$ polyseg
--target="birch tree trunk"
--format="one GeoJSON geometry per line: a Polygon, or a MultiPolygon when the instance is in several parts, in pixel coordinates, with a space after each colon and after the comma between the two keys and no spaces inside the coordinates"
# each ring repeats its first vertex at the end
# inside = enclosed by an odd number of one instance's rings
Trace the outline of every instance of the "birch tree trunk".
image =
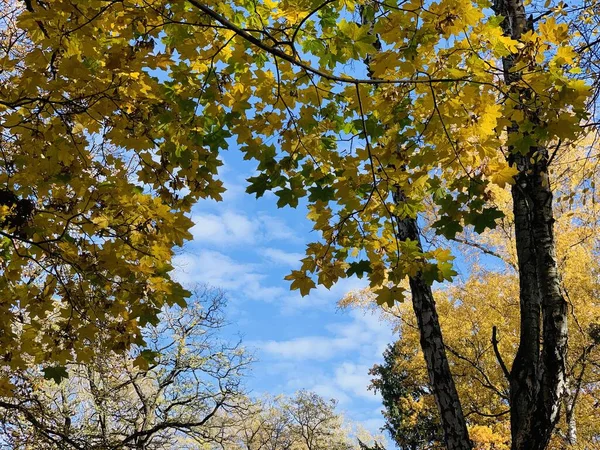
{"type": "MultiPolygon", "coordinates": [[[[561,290],[557,267],[554,234],[553,197],[548,176],[549,164],[548,148],[533,145],[524,156],[511,150],[510,164],[519,169],[512,190],[516,242],[520,283],[520,343],[510,374],[511,428],[513,450],[541,450],[546,448],[559,417],[560,407],[566,386],[567,319],[567,305],[561,290]]],[[[502,25],[505,34],[516,40],[534,25],[527,20],[523,0],[496,0],[493,6],[495,13],[504,17],[502,25]]],[[[513,70],[516,56],[512,55],[503,59],[505,81],[515,98],[531,99],[534,94],[531,89],[515,86],[521,74],[513,70]]],[[[524,108],[524,113],[532,123],[536,123],[536,112],[524,108]]],[[[508,134],[520,132],[514,125],[508,129],[508,134]]]]}
{"type": "Polygon", "coordinates": [[[577,395],[574,391],[571,386],[567,386],[567,393],[564,398],[565,416],[565,421],[567,425],[567,430],[565,438],[567,445],[573,446],[577,444],[577,424],[574,412],[575,407],[577,398],[577,395]]]}
{"type": "MultiPolygon", "coordinates": [[[[419,330],[421,347],[426,363],[429,380],[438,409],[446,446],[450,450],[468,450],[472,448],[462,408],[449,365],[431,286],[427,283],[422,274],[418,273],[415,277],[409,277],[413,309],[416,317],[419,330]]],[[[398,220],[398,238],[403,241],[410,240],[418,243],[418,247],[422,249],[417,220],[409,217],[398,220]]],[[[398,192],[394,197],[395,202],[402,202],[402,193],[398,192]]]]}

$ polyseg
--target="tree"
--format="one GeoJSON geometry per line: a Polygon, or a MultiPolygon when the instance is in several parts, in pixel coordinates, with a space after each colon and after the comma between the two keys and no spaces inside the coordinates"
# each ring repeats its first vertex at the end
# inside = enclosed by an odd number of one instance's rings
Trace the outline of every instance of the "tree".
{"type": "MultiPolygon", "coordinates": [[[[514,224],[510,211],[511,204],[509,191],[497,189],[493,192],[494,202],[507,214],[496,229],[482,238],[475,235],[465,236],[460,245],[465,256],[473,268],[467,280],[434,292],[450,361],[469,426],[471,439],[477,449],[510,448],[509,400],[510,396],[509,372],[505,361],[512,361],[519,345],[518,285],[516,249],[513,245],[514,224]],[[483,256],[501,263],[496,269],[487,268],[479,259],[483,256]]],[[[600,394],[597,383],[600,353],[597,330],[600,314],[596,297],[598,290],[598,274],[597,203],[586,201],[586,193],[579,198],[569,194],[559,197],[556,207],[557,253],[571,316],[575,326],[570,336],[566,369],[569,386],[562,405],[564,413],[554,432],[549,448],[595,448],[600,432],[594,412],[600,394]]],[[[398,309],[387,310],[386,316],[397,328],[401,338],[386,350],[383,363],[372,368],[373,387],[381,393],[385,409],[386,429],[400,448],[428,448],[442,444],[443,440],[435,426],[439,426],[439,420],[421,357],[418,353],[420,339],[416,323],[407,313],[409,305],[403,305],[398,309]]],[[[556,162],[558,167],[566,167],[553,173],[552,184],[557,192],[569,192],[583,180],[590,179],[584,173],[587,160],[579,157],[588,150],[582,148],[556,162]]],[[[367,292],[349,295],[343,304],[367,306],[372,302],[373,293],[367,292]]]]}
{"type": "Polygon", "coordinates": [[[402,450],[412,450],[434,448],[443,442],[439,419],[430,388],[423,378],[422,373],[417,377],[415,373],[407,369],[406,364],[419,356],[417,352],[418,347],[410,347],[413,342],[406,345],[403,339],[387,347],[384,353],[384,362],[379,365],[375,365],[370,372],[373,378],[371,387],[381,394],[383,400],[385,423],[384,428],[389,434],[398,448],[402,450]]]}
{"type": "MultiPolygon", "coordinates": [[[[518,315],[514,313],[518,295],[518,282],[513,273],[497,273],[481,270],[466,282],[445,292],[436,292],[436,301],[442,318],[441,322],[452,368],[475,448],[486,449],[493,444],[495,449],[510,448],[509,400],[509,383],[497,358],[495,345],[504,360],[511,360],[518,347],[518,315]]],[[[373,385],[383,396],[387,430],[400,448],[429,449],[444,445],[439,429],[439,418],[421,356],[418,351],[419,339],[414,320],[407,316],[404,304],[400,313],[404,320],[396,322],[401,338],[389,348],[383,364],[373,367],[373,385]]],[[[570,353],[567,363],[567,374],[570,381],[569,393],[563,400],[564,415],[555,430],[549,448],[595,448],[600,432],[595,411],[600,395],[597,384],[599,353],[596,331],[599,313],[596,302],[583,292],[595,292],[598,283],[590,276],[584,283],[576,268],[584,261],[590,261],[583,252],[577,251],[565,269],[565,285],[572,301],[577,328],[570,340],[570,353]]]]}
{"type": "Polygon", "coordinates": [[[340,436],[338,429],[341,429],[340,418],[333,412],[336,405],[334,401],[327,402],[316,394],[300,391],[293,399],[291,403],[288,407],[289,414],[297,434],[298,434],[307,450],[319,450],[323,449],[346,450],[350,449],[354,447],[344,436],[340,436]]]}
{"type": "MultiPolygon", "coordinates": [[[[82,49],[75,34],[62,35],[63,26],[78,28],[62,12],[66,4],[53,3],[49,16],[36,20],[33,11],[41,11],[50,5],[12,0],[2,0],[0,23],[0,148],[2,159],[0,174],[0,209],[2,317],[0,343],[3,364],[15,371],[42,363],[60,368],[68,362],[89,362],[91,345],[108,344],[107,351],[121,351],[143,343],[139,330],[148,323],[154,322],[163,305],[183,304],[188,293],[170,279],[172,248],[182,245],[192,223],[185,215],[194,197],[217,195],[218,187],[206,189],[203,181],[217,168],[214,159],[206,158],[201,172],[197,163],[187,164],[188,174],[168,161],[166,154],[157,160],[154,153],[142,150],[153,139],[139,131],[145,119],[143,109],[166,113],[167,105],[159,106],[160,99],[151,100],[154,84],[147,75],[135,82],[135,68],[141,69],[151,50],[148,41],[139,40],[123,46],[111,40],[112,56],[101,53],[108,49],[86,41],[82,49]],[[110,59],[121,60],[130,68],[121,74],[109,61],[104,79],[97,69],[110,59]],[[104,62],[94,58],[95,52],[103,54],[104,62]],[[108,333],[110,338],[96,339],[99,335],[108,333]]],[[[0,389],[4,395],[11,391],[10,381],[3,377],[0,389]]],[[[92,38],[93,30],[80,24],[79,32],[92,38]]]]}
{"type": "Polygon", "coordinates": [[[229,449],[266,450],[359,450],[362,441],[368,444],[378,445],[370,434],[362,430],[357,439],[355,430],[335,410],[337,403],[333,400],[327,401],[315,393],[304,391],[300,391],[290,398],[282,396],[253,400],[249,400],[249,413],[244,412],[230,423],[237,424],[230,427],[224,448],[229,449]]]}
{"type": "Polygon", "coordinates": [[[43,378],[53,377],[62,378],[61,374],[31,370],[10,374],[17,389],[13,397],[0,399],[0,408],[3,448],[62,449],[66,450],[91,449],[130,449],[163,450],[186,447],[200,449],[212,442],[218,443],[222,416],[244,408],[242,403],[243,389],[241,383],[250,359],[240,344],[230,345],[219,334],[224,324],[223,309],[225,300],[222,291],[210,288],[198,288],[195,293],[194,299],[187,308],[170,308],[161,313],[159,325],[146,326],[144,333],[148,347],[137,348],[126,354],[104,354],[96,351],[89,362],[66,366],[69,377],[58,383],[43,378]]]}
{"type": "Polygon", "coordinates": [[[584,135],[593,122],[594,100],[589,80],[595,80],[596,42],[592,25],[598,6],[594,1],[575,6],[502,1],[444,0],[430,4],[417,0],[200,1],[26,1],[24,6],[7,0],[3,29],[1,105],[4,197],[5,277],[2,346],[7,349],[5,360],[14,367],[86,359],[84,340],[103,328],[113,329],[114,344],[121,347],[141,342],[138,329],[166,303],[181,302],[186,293],[169,279],[171,249],[187,238],[189,208],[197,198],[218,197],[222,187],[216,176],[220,152],[236,140],[246,158],[257,161],[257,175],[250,178],[248,191],[259,196],[272,190],[280,207],[297,206],[304,197],[320,240],[309,245],[301,268],[290,274],[291,287],[306,295],[318,283],[328,288],[341,277],[366,275],[381,305],[405,299],[402,281],[408,279],[430,380],[449,449],[469,449],[471,445],[446,353],[431,287],[435,281],[450,281],[455,274],[448,245],[423,246],[420,227],[428,200],[432,200],[438,217],[428,225],[449,240],[467,228],[479,233],[494,227],[501,214],[489,200],[492,187],[512,184],[520,285],[520,347],[509,375],[513,449],[544,449],[560,416],[560,405],[566,392],[567,306],[557,269],[552,193],[548,173],[557,159],[584,135]],[[44,325],[52,313],[63,316],[64,324],[54,333],[44,325]]]}

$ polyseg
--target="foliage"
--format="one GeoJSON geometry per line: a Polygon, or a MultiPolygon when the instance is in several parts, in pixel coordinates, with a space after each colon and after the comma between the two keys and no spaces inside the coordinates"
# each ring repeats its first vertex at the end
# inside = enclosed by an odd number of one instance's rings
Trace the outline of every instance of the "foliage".
{"type": "MultiPolygon", "coordinates": [[[[557,419],[565,385],[568,313],[557,269],[550,170],[595,124],[597,43],[594,17],[599,7],[595,0],[576,5],[529,2],[526,9],[537,14],[527,20],[524,1],[322,0],[190,0],[183,2],[163,0],[25,0],[2,0],[0,75],[0,143],[3,162],[0,172],[1,302],[0,340],[4,365],[14,371],[43,364],[46,378],[62,379],[66,363],[87,363],[92,357],[89,344],[100,340],[112,351],[144,344],[140,328],[155,321],[163,306],[182,305],[188,293],[170,278],[172,251],[190,237],[189,210],[198,199],[219,199],[224,187],[218,179],[219,153],[237,143],[246,158],[256,161],[256,174],[248,180],[248,193],[274,192],[279,207],[306,205],[318,237],[307,249],[301,267],[286,277],[303,296],[319,285],[327,287],[349,275],[366,276],[376,303],[391,305],[405,298],[404,280],[427,291],[432,283],[450,281],[457,275],[450,244],[422,247],[418,233],[417,216],[437,235],[449,240],[494,228],[506,213],[494,205],[493,192],[512,183],[515,215],[522,306],[533,307],[543,318],[524,323],[509,395],[514,419],[513,447],[526,448],[537,427],[534,449],[544,448],[557,419]],[[416,233],[402,239],[408,223],[416,233]]],[[[439,362],[456,411],[457,448],[470,448],[430,294],[412,300],[426,299],[439,362]]],[[[8,396],[16,387],[5,377],[0,383],[1,392],[8,396]]],[[[431,376],[435,353],[426,353],[431,376]]]]}
{"type": "Polygon", "coordinates": [[[422,373],[418,378],[406,368],[407,363],[419,357],[418,348],[410,348],[401,340],[388,346],[383,355],[384,359],[383,363],[374,366],[370,372],[373,378],[371,387],[382,395],[384,409],[383,414],[386,420],[384,430],[388,432],[399,449],[414,450],[420,448],[433,448],[438,443],[443,442],[442,435],[435,405],[429,386],[422,382],[422,373]]]}
{"type": "Polygon", "coordinates": [[[451,255],[443,249],[421,252],[410,242],[399,242],[395,232],[398,220],[420,213],[424,199],[433,198],[440,212],[434,228],[448,238],[469,225],[480,231],[493,227],[499,213],[486,205],[490,186],[511,183],[514,172],[499,149],[506,144],[519,151],[534,139],[540,144],[569,141],[579,136],[589,90],[577,68],[579,35],[571,42],[566,21],[593,10],[594,3],[583,10],[554,7],[539,20],[539,27],[516,41],[503,35],[497,18],[482,11],[489,3],[447,0],[427,6],[418,0],[384,2],[343,0],[184,2],[161,0],[79,1],[2,0],[0,116],[3,164],[0,172],[2,216],[2,343],[5,363],[14,369],[45,362],[56,364],[90,359],[89,346],[101,329],[111,331],[110,346],[117,350],[141,343],[140,326],[153,321],[164,304],[182,303],[187,293],[169,278],[171,251],[190,237],[187,214],[196,199],[220,197],[223,187],[217,176],[219,153],[237,141],[246,158],[257,161],[258,175],[249,179],[248,193],[275,192],[278,206],[296,206],[303,197],[322,240],[309,245],[301,269],[289,275],[293,287],[305,294],[318,283],[327,287],[350,274],[365,274],[383,302],[402,299],[401,291],[390,292],[387,286],[420,269],[430,281],[452,279],[451,255]],[[536,92],[527,108],[538,111],[535,125],[523,115],[521,101],[507,96],[498,80],[502,72],[500,58],[516,52],[519,66],[530,68],[520,82],[536,92]],[[378,47],[382,51],[370,60],[372,78],[353,78],[348,74],[378,47]],[[501,131],[514,120],[522,133],[509,138],[501,131]],[[370,28],[356,19],[358,5],[373,22],[370,28]],[[389,196],[401,188],[406,198],[397,205],[389,196]]]}
{"type": "MultiPolygon", "coordinates": [[[[445,342],[475,449],[510,449],[510,430],[508,410],[509,384],[494,348],[493,331],[496,327],[496,347],[504,364],[509,365],[518,349],[519,334],[517,258],[514,240],[514,227],[509,192],[502,189],[493,189],[493,202],[506,215],[498,227],[484,236],[468,233],[458,237],[460,244],[457,248],[469,269],[463,282],[437,289],[435,295],[445,342]]],[[[590,139],[583,145],[571,149],[557,160],[552,178],[553,186],[558,194],[556,231],[558,258],[573,325],[569,340],[569,355],[567,363],[569,390],[563,401],[563,415],[554,434],[550,449],[566,448],[570,434],[576,438],[569,448],[596,448],[600,432],[595,411],[600,400],[597,380],[600,374],[600,350],[597,331],[600,320],[600,305],[597,300],[600,242],[597,237],[598,217],[597,194],[583,187],[598,177],[597,173],[589,173],[589,152],[594,150],[595,140],[590,139]]],[[[408,303],[385,310],[384,317],[395,325],[401,337],[384,352],[384,363],[373,368],[373,387],[381,393],[385,409],[386,429],[401,448],[426,449],[442,445],[443,439],[435,427],[437,412],[419,346],[420,335],[408,303]]],[[[373,295],[369,290],[349,294],[341,306],[371,307],[373,295]]]]}
{"type": "Polygon", "coordinates": [[[377,445],[372,437],[363,429],[356,438],[356,430],[352,430],[349,423],[344,420],[342,416],[335,411],[336,404],[334,400],[327,401],[315,393],[300,390],[292,397],[279,396],[251,401],[249,413],[244,413],[238,421],[234,420],[237,425],[230,426],[226,440],[225,448],[233,450],[239,449],[252,450],[359,450],[362,441],[368,444],[377,445]]]}
{"type": "Polygon", "coordinates": [[[361,441],[359,439],[359,442],[360,450],[385,450],[385,449],[382,445],[377,442],[375,442],[373,446],[370,446],[365,444],[361,441]]]}
{"type": "Polygon", "coordinates": [[[161,312],[161,325],[145,327],[144,334],[149,346],[142,350],[137,348],[125,354],[95,352],[90,362],[67,365],[69,377],[58,384],[53,381],[46,381],[39,371],[29,370],[11,373],[11,378],[16,386],[14,397],[0,399],[0,413],[3,448],[66,449],[131,449],[162,450],[180,448],[201,449],[210,442],[219,443],[214,429],[222,425],[217,416],[242,408],[242,378],[251,359],[239,344],[230,345],[220,335],[224,322],[223,312],[224,298],[221,291],[200,287],[187,308],[170,308],[161,312]]]}

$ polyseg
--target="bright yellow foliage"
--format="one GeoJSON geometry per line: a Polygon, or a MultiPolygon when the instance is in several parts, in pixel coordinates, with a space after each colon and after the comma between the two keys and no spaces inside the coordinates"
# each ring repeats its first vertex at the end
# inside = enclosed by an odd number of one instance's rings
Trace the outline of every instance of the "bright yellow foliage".
{"type": "MultiPolygon", "coordinates": [[[[509,386],[493,348],[491,331],[497,326],[498,351],[509,371],[519,344],[519,284],[516,266],[510,192],[496,187],[493,191],[493,200],[506,216],[496,229],[479,236],[473,233],[466,233],[459,237],[460,250],[468,268],[462,275],[464,281],[438,288],[435,293],[436,304],[456,384],[469,425],[470,436],[478,450],[510,449],[510,427],[508,410],[509,386]]],[[[563,276],[563,287],[569,305],[571,321],[567,370],[570,390],[564,400],[562,416],[550,449],[565,449],[564,437],[568,431],[565,411],[574,405],[574,423],[576,427],[577,445],[568,448],[595,449],[600,432],[597,409],[600,402],[600,392],[597,381],[600,375],[600,280],[597,276],[600,272],[600,242],[597,231],[600,210],[597,194],[584,186],[598,180],[599,174],[589,167],[598,157],[593,135],[569,150],[554,163],[553,186],[557,193],[571,193],[558,197],[555,229],[560,272],[563,276]]],[[[398,370],[405,370],[416,386],[427,386],[428,378],[419,342],[420,338],[410,301],[385,310],[382,317],[392,321],[401,338],[396,344],[406,354],[415,355],[409,359],[398,361],[398,370]]],[[[372,307],[374,294],[366,290],[351,293],[341,302],[342,306],[372,307]]],[[[416,412],[425,407],[432,414],[438,413],[431,395],[405,407],[416,412]]]]}

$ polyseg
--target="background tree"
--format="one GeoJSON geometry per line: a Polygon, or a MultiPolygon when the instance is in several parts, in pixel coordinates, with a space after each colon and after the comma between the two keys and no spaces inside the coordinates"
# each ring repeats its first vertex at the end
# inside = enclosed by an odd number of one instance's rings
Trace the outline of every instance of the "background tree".
{"type": "Polygon", "coordinates": [[[356,445],[350,442],[347,438],[340,433],[343,429],[341,425],[341,418],[334,412],[336,404],[334,400],[327,402],[316,394],[300,391],[292,400],[288,406],[287,409],[297,434],[303,442],[307,450],[315,450],[328,449],[343,450],[350,449],[356,445]]]}
{"type": "Polygon", "coordinates": [[[423,373],[415,374],[408,365],[420,356],[418,347],[412,347],[413,341],[407,344],[403,339],[388,346],[383,355],[384,359],[383,363],[374,366],[369,373],[373,376],[371,388],[380,393],[383,401],[383,414],[386,421],[383,428],[390,436],[397,447],[402,450],[410,450],[443,448],[443,435],[440,427],[439,418],[429,383],[423,383],[423,373]]]}
{"type": "Polygon", "coordinates": [[[332,400],[328,401],[313,392],[301,391],[290,397],[281,396],[254,400],[250,400],[249,412],[238,419],[239,424],[227,430],[230,435],[224,448],[229,449],[264,450],[358,450],[361,442],[374,445],[375,439],[367,432],[346,421],[336,410],[336,402],[332,400]]]}
{"type": "MultiPolygon", "coordinates": [[[[137,348],[126,354],[95,353],[88,363],[67,366],[69,377],[56,384],[63,377],[56,373],[57,380],[46,381],[41,372],[32,370],[10,374],[17,389],[14,397],[1,399],[0,403],[2,446],[13,449],[23,448],[76,450],[81,449],[127,449],[162,450],[180,448],[202,448],[219,439],[220,417],[242,408],[242,380],[251,359],[239,344],[230,345],[221,335],[224,320],[223,311],[225,300],[222,291],[204,287],[196,290],[188,308],[167,308],[160,316],[160,324],[146,326],[144,333],[148,346],[142,349],[137,348]]],[[[46,377],[55,375],[46,371],[46,377]]]]}

